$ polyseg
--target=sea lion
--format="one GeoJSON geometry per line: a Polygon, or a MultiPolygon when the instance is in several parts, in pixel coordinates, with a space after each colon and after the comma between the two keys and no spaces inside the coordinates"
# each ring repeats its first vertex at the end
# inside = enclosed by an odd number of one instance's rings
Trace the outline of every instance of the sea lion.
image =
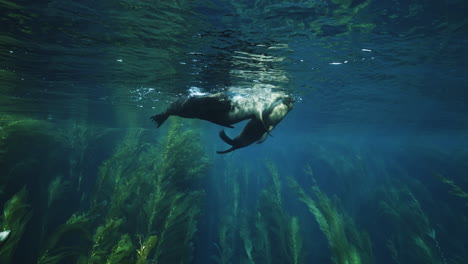
{"type": "Polygon", "coordinates": [[[235,150],[241,148],[248,146],[256,142],[259,144],[263,143],[266,139],[270,132],[286,115],[293,108],[294,100],[291,96],[282,100],[276,102],[268,109],[263,112],[262,116],[263,120],[260,120],[255,118],[249,121],[240,134],[236,138],[232,139],[227,136],[224,130],[220,131],[219,135],[222,140],[233,147],[229,149],[224,151],[217,151],[218,154],[224,154],[235,150]]]}
{"type": "Polygon", "coordinates": [[[152,120],[157,123],[157,127],[159,127],[166,121],[169,116],[177,116],[185,118],[193,118],[206,120],[219,125],[232,128],[231,125],[250,118],[250,113],[245,113],[231,118],[230,114],[233,108],[232,101],[226,93],[217,93],[216,94],[202,95],[192,95],[185,98],[180,98],[168,106],[167,110],[160,114],[151,117],[152,120]]]}
{"type": "Polygon", "coordinates": [[[233,124],[249,119],[251,119],[247,124],[240,135],[233,140],[229,139],[222,130],[220,134],[221,138],[227,143],[234,147],[228,151],[219,153],[226,153],[239,148],[247,146],[261,139],[269,133],[284,117],[291,110],[294,101],[292,97],[282,92],[272,92],[260,95],[234,93],[232,92],[221,92],[213,94],[208,94],[204,93],[194,94],[184,98],[180,98],[170,104],[168,108],[163,112],[150,118],[157,123],[158,128],[171,116],[177,116],[185,118],[193,118],[205,120],[226,127],[233,128],[233,124]]]}

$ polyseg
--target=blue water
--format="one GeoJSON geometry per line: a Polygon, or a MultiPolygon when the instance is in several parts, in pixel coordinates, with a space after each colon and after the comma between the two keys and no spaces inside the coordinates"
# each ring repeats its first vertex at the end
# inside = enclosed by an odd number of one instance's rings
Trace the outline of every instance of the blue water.
{"type": "MultiPolygon", "coordinates": [[[[12,237],[0,244],[0,263],[388,263],[425,263],[462,264],[468,262],[468,131],[468,4],[460,0],[445,1],[391,0],[276,1],[270,0],[238,1],[205,0],[201,1],[72,1],[0,1],[0,203],[5,214],[0,218],[0,230],[11,230],[12,237]],[[296,105],[263,144],[254,144],[223,156],[215,152],[229,148],[218,136],[221,127],[205,121],[172,117],[158,130],[148,117],[163,111],[171,102],[195,90],[210,93],[229,90],[265,92],[281,89],[295,97],[296,105]],[[138,252],[152,235],[158,239],[144,258],[138,252]],[[74,214],[88,216],[76,225],[68,221],[74,214]]],[[[240,133],[245,122],[225,131],[230,137],[240,133]]]]}

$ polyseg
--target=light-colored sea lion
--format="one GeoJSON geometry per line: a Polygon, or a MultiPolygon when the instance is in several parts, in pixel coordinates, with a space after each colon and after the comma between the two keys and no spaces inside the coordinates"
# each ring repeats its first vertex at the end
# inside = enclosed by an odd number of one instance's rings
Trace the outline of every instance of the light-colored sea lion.
{"type": "Polygon", "coordinates": [[[230,139],[223,130],[218,134],[223,141],[232,146],[230,149],[223,151],[217,151],[218,154],[224,154],[235,150],[241,148],[248,146],[256,142],[259,144],[264,142],[269,134],[278,123],[285,117],[287,113],[292,110],[294,103],[293,97],[289,97],[282,100],[278,101],[274,104],[268,109],[263,112],[262,116],[264,120],[260,120],[256,118],[251,119],[247,124],[239,135],[235,139],[230,139]]]}
{"type": "Polygon", "coordinates": [[[251,119],[247,124],[240,135],[233,140],[229,139],[222,130],[220,134],[221,138],[227,143],[233,146],[229,151],[217,152],[220,153],[226,153],[249,145],[261,139],[269,133],[284,117],[291,110],[294,101],[292,97],[282,92],[272,92],[260,95],[248,94],[243,94],[228,92],[223,92],[212,94],[197,94],[178,99],[174,102],[163,112],[150,118],[157,123],[157,127],[160,127],[168,117],[173,116],[206,120],[219,125],[231,128],[233,124],[249,119],[251,119]]]}

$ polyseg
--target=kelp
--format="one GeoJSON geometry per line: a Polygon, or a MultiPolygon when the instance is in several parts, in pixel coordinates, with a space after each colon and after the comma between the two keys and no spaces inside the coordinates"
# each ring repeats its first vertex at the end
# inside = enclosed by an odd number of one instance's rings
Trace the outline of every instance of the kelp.
{"type": "Polygon", "coordinates": [[[290,225],[289,227],[290,231],[290,235],[288,241],[289,241],[289,245],[288,245],[291,251],[292,255],[292,262],[290,263],[297,264],[304,263],[304,254],[303,241],[301,233],[301,228],[300,224],[299,219],[298,217],[292,217],[290,220],[290,225]]]}
{"type": "MultiPolygon", "coordinates": [[[[97,134],[104,135],[100,129],[90,127],[85,124],[78,125],[73,121],[74,127],[81,127],[80,131],[70,128],[67,122],[64,126],[48,121],[31,119],[16,115],[1,114],[0,121],[0,184],[6,190],[5,194],[9,194],[24,185],[31,191],[29,199],[31,208],[40,213],[34,215],[28,230],[27,242],[21,242],[22,250],[30,252],[29,254],[17,254],[14,261],[30,262],[36,260],[41,263],[57,263],[74,257],[86,251],[81,247],[76,247],[69,238],[65,238],[67,245],[55,246],[62,237],[70,237],[80,230],[79,224],[68,222],[60,225],[77,204],[76,200],[70,197],[76,197],[75,188],[83,175],[84,161],[76,161],[75,156],[83,157],[89,154],[86,147],[90,141],[96,142],[97,134]],[[80,143],[73,143],[79,138],[80,143]],[[52,167],[50,161],[54,161],[52,167]],[[58,210],[63,213],[57,214],[58,210]]],[[[87,193],[82,193],[82,199],[86,197],[87,193]]]]}
{"type": "Polygon", "coordinates": [[[278,170],[274,163],[267,162],[267,168],[271,178],[271,185],[267,188],[261,191],[257,206],[257,212],[255,216],[255,228],[251,232],[253,235],[251,239],[253,244],[252,255],[255,263],[303,263],[305,255],[302,246],[302,235],[300,231],[300,226],[298,218],[289,216],[284,207],[283,201],[282,186],[278,170]]]}
{"type": "Polygon", "coordinates": [[[66,192],[70,190],[70,184],[69,182],[64,180],[64,177],[60,175],[50,182],[48,188],[47,192],[48,196],[47,205],[50,208],[53,203],[53,202],[60,199],[66,192]]]}
{"type": "Polygon", "coordinates": [[[223,192],[218,193],[222,199],[222,210],[220,210],[220,220],[218,226],[218,232],[216,248],[216,255],[212,257],[216,263],[305,263],[305,253],[302,244],[301,226],[297,217],[291,217],[284,207],[282,186],[279,172],[274,162],[267,162],[266,165],[269,176],[268,187],[262,189],[258,196],[248,192],[249,186],[255,179],[252,171],[247,169],[243,171],[236,166],[230,167],[230,162],[221,183],[223,192]],[[241,190],[244,190],[244,196],[253,195],[248,200],[241,196],[241,190]],[[251,205],[250,199],[258,199],[257,203],[251,205]],[[250,209],[241,210],[238,208],[250,208],[250,209]]]}
{"type": "Polygon", "coordinates": [[[143,243],[141,236],[139,238],[140,242],[140,247],[137,251],[137,259],[136,264],[145,264],[147,261],[148,256],[155,246],[157,242],[157,236],[153,235],[154,236],[149,236],[143,243]]]}
{"type": "Polygon", "coordinates": [[[341,212],[338,206],[330,200],[326,194],[322,192],[317,185],[311,186],[312,196],[307,193],[292,177],[290,180],[290,186],[298,196],[299,200],[305,204],[314,217],[320,229],[324,234],[327,239],[332,256],[331,257],[333,263],[340,264],[344,263],[359,264],[372,263],[372,248],[370,240],[366,232],[358,230],[353,220],[348,216],[341,212]]]}
{"type": "Polygon", "coordinates": [[[9,171],[4,172],[4,176],[14,173],[15,164],[17,164],[22,160],[27,160],[31,159],[36,160],[45,160],[49,155],[54,153],[45,152],[47,146],[59,144],[58,136],[51,123],[45,121],[32,119],[14,115],[0,114],[0,165],[2,170],[9,169],[9,171]],[[23,151],[27,148],[27,152],[23,151]]]}
{"type": "Polygon", "coordinates": [[[456,184],[454,180],[447,177],[439,173],[435,173],[436,177],[443,183],[449,186],[451,188],[450,189],[449,193],[455,196],[463,199],[466,201],[465,205],[468,206],[468,193],[462,189],[459,185],[456,184]]]}
{"type": "Polygon", "coordinates": [[[133,244],[129,235],[128,234],[124,234],[116,245],[113,247],[112,252],[106,262],[104,263],[109,264],[129,263],[133,262],[133,260],[135,248],[133,244]]]}
{"type": "Polygon", "coordinates": [[[11,231],[9,239],[0,247],[0,263],[10,263],[13,254],[16,248],[26,229],[26,227],[32,215],[31,207],[26,203],[28,194],[27,190],[24,188],[17,193],[6,202],[4,206],[3,213],[1,218],[0,223],[1,230],[9,230],[11,231]]]}
{"type": "Polygon", "coordinates": [[[440,247],[436,236],[436,232],[418,200],[412,192],[406,185],[393,183],[378,192],[378,207],[379,213],[382,217],[382,224],[386,224],[387,228],[391,230],[391,234],[387,239],[386,245],[390,255],[396,262],[403,263],[446,263],[445,256],[440,247]]]}
{"type": "MultiPolygon", "coordinates": [[[[48,192],[35,202],[43,210],[38,223],[41,233],[37,236],[39,246],[37,262],[43,264],[68,263],[145,263],[156,260],[165,263],[188,263],[193,257],[194,243],[202,202],[205,195],[200,182],[209,164],[201,146],[196,139],[198,135],[192,130],[184,130],[181,124],[172,122],[168,134],[162,142],[155,144],[147,130],[131,130],[116,149],[114,155],[101,164],[95,184],[93,193],[82,196],[81,210],[73,213],[65,223],[53,226],[47,223],[53,218],[54,205],[59,202],[66,192],[75,191],[80,184],[83,173],[72,164],[84,162],[81,151],[72,157],[75,161],[69,165],[71,173],[62,172],[43,184],[43,190],[48,192]]],[[[30,213],[26,214],[25,190],[5,205],[5,212],[14,212],[20,219],[14,223],[21,226],[13,226],[12,236],[5,245],[0,248],[3,262],[8,264],[26,222],[30,217],[30,213]]],[[[78,137],[99,137],[99,134],[88,134],[87,129],[74,129],[78,137]]],[[[9,218],[3,217],[2,222],[4,228],[11,226],[9,218]]],[[[67,138],[71,138],[65,135],[59,136],[55,139],[67,138]]]]}
{"type": "Polygon", "coordinates": [[[63,224],[58,227],[46,237],[47,238],[43,244],[39,258],[37,263],[50,264],[59,263],[68,258],[81,255],[85,253],[85,249],[74,246],[64,246],[61,242],[65,236],[73,236],[76,240],[80,237],[84,239],[87,242],[92,240],[92,236],[89,231],[92,224],[92,219],[89,213],[83,213],[81,214],[75,213],[63,224]]]}
{"type": "MultiPolygon", "coordinates": [[[[245,215],[239,211],[240,195],[240,177],[241,171],[238,167],[233,165],[232,162],[228,162],[221,178],[218,177],[213,179],[216,183],[216,197],[220,197],[219,202],[222,206],[219,211],[219,221],[217,227],[217,233],[215,247],[216,252],[212,257],[215,263],[222,264],[235,263],[240,261],[243,249],[240,244],[240,240],[244,240],[244,238],[240,222],[245,215]]],[[[251,257],[252,243],[246,242],[245,245],[245,252],[248,258],[242,261],[245,263],[253,263],[252,256],[251,257]]]]}
{"type": "Polygon", "coordinates": [[[199,180],[209,164],[197,140],[193,140],[197,135],[191,130],[183,130],[179,123],[173,122],[170,126],[168,134],[163,143],[153,145],[147,142],[147,137],[142,130],[131,131],[116,150],[114,155],[101,165],[94,193],[91,197],[93,211],[101,212],[98,221],[105,221],[95,232],[90,252],[87,257],[80,257],[81,263],[113,263],[118,259],[132,259],[140,263],[153,259],[166,263],[187,263],[192,259],[193,245],[193,240],[197,231],[198,218],[204,193],[200,188],[199,180]],[[146,241],[138,249],[134,248],[133,243],[136,239],[146,241]],[[129,237],[123,236],[121,232],[130,232],[129,237]]]}

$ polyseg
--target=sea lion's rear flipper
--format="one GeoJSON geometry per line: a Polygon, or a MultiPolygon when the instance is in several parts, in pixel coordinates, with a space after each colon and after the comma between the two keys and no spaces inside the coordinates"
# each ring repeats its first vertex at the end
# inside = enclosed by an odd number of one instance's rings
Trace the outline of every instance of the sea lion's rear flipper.
{"type": "Polygon", "coordinates": [[[225,154],[233,151],[237,149],[236,147],[233,147],[229,149],[224,151],[217,151],[218,154],[225,154]]]}
{"type": "Polygon", "coordinates": [[[152,120],[156,123],[158,128],[166,121],[169,116],[168,114],[162,113],[164,114],[159,114],[151,117],[152,120]]]}
{"type": "Polygon", "coordinates": [[[223,131],[225,130],[221,130],[219,133],[220,138],[226,143],[232,146],[236,145],[235,144],[234,140],[233,140],[227,136],[225,132],[223,131]]]}

